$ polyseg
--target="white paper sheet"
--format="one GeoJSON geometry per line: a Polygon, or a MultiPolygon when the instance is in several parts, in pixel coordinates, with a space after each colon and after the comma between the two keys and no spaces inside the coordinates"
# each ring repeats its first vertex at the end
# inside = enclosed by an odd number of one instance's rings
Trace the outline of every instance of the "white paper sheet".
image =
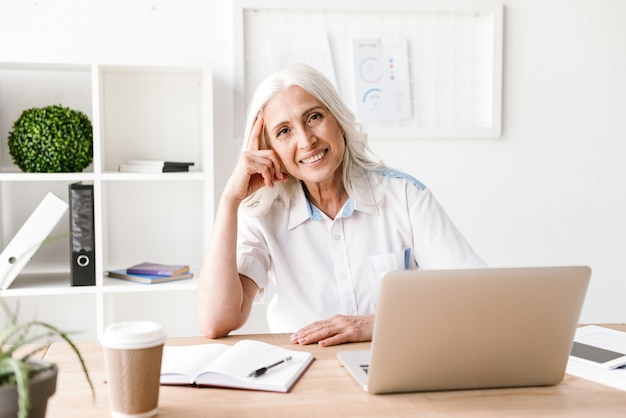
{"type": "Polygon", "coordinates": [[[403,38],[376,38],[374,39],[357,39],[353,41],[355,73],[356,113],[357,118],[360,122],[407,119],[411,117],[411,97],[409,76],[407,40],[403,38]]]}
{"type": "Polygon", "coordinates": [[[336,78],[327,34],[324,30],[315,32],[305,33],[286,37],[276,38],[271,41],[271,49],[275,70],[294,64],[306,64],[316,69],[321,72],[337,87],[336,78]]]}
{"type": "MultiPolygon", "coordinates": [[[[611,370],[578,361],[570,357],[566,370],[566,373],[622,390],[626,392],[626,368],[623,367],[611,370]]],[[[592,325],[578,328],[574,340],[578,342],[606,349],[613,351],[626,353],[626,333],[608,328],[592,325]]]]}

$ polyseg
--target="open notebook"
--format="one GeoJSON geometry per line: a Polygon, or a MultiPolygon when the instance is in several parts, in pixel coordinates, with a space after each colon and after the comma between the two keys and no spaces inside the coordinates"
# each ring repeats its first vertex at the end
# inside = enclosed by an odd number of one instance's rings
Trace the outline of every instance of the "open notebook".
{"type": "Polygon", "coordinates": [[[372,342],[371,351],[340,351],[338,359],[368,392],[379,393],[551,385],[559,383],[563,378],[591,273],[589,267],[551,267],[547,268],[527,268],[432,271],[399,271],[386,274],[382,280],[372,342]]]}
{"type": "Polygon", "coordinates": [[[163,352],[160,383],[166,385],[210,386],[243,389],[282,392],[288,392],[308,367],[314,359],[311,353],[297,350],[291,350],[259,341],[251,340],[242,340],[232,345],[217,343],[181,346],[175,346],[165,345],[163,352]],[[251,373],[262,369],[268,370],[256,377],[251,377],[251,373]]]}

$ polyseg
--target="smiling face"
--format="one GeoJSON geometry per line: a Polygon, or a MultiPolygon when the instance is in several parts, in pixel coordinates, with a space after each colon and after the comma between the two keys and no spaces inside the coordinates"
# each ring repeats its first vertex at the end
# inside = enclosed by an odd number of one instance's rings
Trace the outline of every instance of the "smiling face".
{"type": "Polygon", "coordinates": [[[293,176],[303,181],[309,190],[316,188],[327,187],[334,188],[341,187],[341,166],[345,148],[345,144],[342,129],[333,114],[317,99],[301,87],[291,86],[274,95],[266,104],[263,109],[263,116],[265,124],[265,132],[272,148],[278,155],[285,169],[293,176]]]}

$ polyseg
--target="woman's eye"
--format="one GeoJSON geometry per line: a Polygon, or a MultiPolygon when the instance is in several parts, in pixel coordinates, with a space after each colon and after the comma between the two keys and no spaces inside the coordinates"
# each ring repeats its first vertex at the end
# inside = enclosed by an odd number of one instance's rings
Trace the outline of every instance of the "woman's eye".
{"type": "Polygon", "coordinates": [[[287,134],[288,133],[288,129],[286,128],[282,128],[277,132],[276,136],[279,137],[280,137],[287,134]]]}
{"type": "Polygon", "coordinates": [[[322,120],[323,117],[322,114],[318,113],[313,113],[309,118],[309,124],[313,124],[318,122],[322,120]]]}

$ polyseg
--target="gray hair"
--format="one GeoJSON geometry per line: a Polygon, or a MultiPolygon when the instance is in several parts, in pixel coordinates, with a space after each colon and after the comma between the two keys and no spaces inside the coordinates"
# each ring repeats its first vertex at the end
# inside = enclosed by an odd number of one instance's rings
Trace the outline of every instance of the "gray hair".
{"type": "MultiPolygon", "coordinates": [[[[367,134],[362,131],[353,113],[341,99],[337,91],[330,81],[320,72],[308,66],[301,64],[296,64],[282,69],[269,76],[258,85],[250,102],[246,122],[242,152],[247,146],[247,141],[257,116],[262,110],[266,103],[277,93],[291,86],[299,86],[316,98],[333,114],[344,133],[345,143],[345,149],[342,164],[343,184],[349,196],[363,204],[371,203],[371,196],[361,196],[364,190],[362,186],[367,183],[366,172],[373,170],[384,170],[385,166],[380,159],[371,152],[367,143],[367,134]]],[[[288,181],[276,183],[274,188],[263,187],[246,199],[242,204],[251,209],[255,215],[260,215],[266,213],[275,201],[281,201],[288,206],[294,192],[299,185],[299,181],[291,175],[288,181]]],[[[264,133],[261,139],[261,148],[266,149],[272,149],[264,133]]]]}

